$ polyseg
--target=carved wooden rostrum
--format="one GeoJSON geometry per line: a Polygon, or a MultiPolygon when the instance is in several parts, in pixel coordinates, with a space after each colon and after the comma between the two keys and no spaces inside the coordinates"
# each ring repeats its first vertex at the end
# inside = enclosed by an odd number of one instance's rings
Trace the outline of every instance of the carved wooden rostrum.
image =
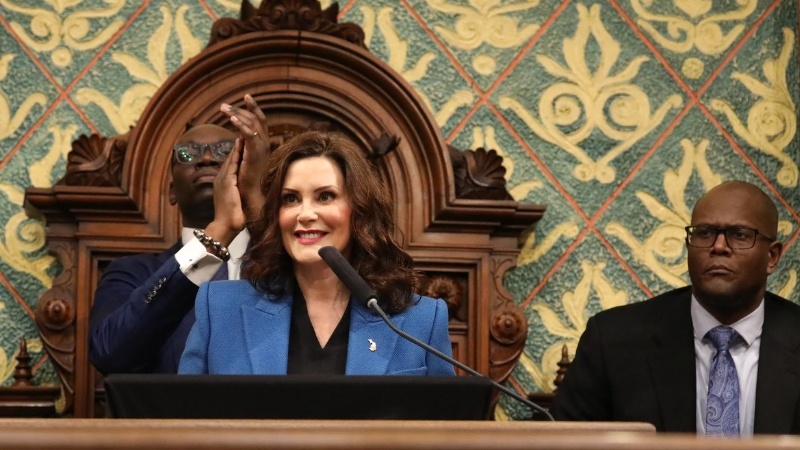
{"type": "Polygon", "coordinates": [[[0,417],[51,417],[56,415],[56,405],[61,390],[57,387],[42,387],[34,385],[33,380],[32,368],[30,364],[31,358],[27,350],[27,342],[21,338],[19,349],[15,358],[17,362],[13,374],[13,383],[8,387],[0,387],[0,417]]]}
{"type": "Polygon", "coordinates": [[[93,416],[97,377],[87,358],[88,319],[94,289],[106,263],[114,258],[133,253],[162,251],[180,238],[179,212],[163,200],[168,187],[170,148],[189,123],[229,124],[217,109],[222,102],[243,106],[243,95],[250,93],[267,115],[274,145],[307,128],[332,129],[352,139],[370,158],[394,197],[394,212],[400,232],[397,237],[429,281],[419,289],[444,298],[450,304],[452,341],[456,358],[501,382],[509,376],[523,349],[527,333],[527,320],[502,282],[505,273],[517,263],[519,235],[542,218],[545,206],[516,203],[506,192],[502,159],[492,150],[461,151],[447,145],[430,111],[400,74],[365,49],[362,30],[356,24],[337,24],[335,5],[323,11],[316,0],[270,0],[255,9],[245,0],[240,19],[222,19],[214,24],[209,46],[170,76],[153,97],[130,134],[108,138],[99,136],[81,137],[73,144],[65,177],[51,188],[29,188],[26,192],[27,205],[46,220],[48,245],[65,268],[38,302],[36,320],[44,344],[64,384],[68,407],[74,406],[75,417],[93,416]]]}

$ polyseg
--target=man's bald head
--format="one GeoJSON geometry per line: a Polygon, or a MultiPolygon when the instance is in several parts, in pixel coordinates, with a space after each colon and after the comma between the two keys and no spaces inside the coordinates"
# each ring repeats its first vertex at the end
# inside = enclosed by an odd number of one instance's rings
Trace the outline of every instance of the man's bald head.
{"type": "Polygon", "coordinates": [[[208,143],[195,140],[196,139],[202,139],[211,136],[217,141],[222,140],[234,140],[239,136],[232,131],[215,124],[202,124],[193,127],[184,133],[178,138],[177,143],[197,142],[200,143],[208,143]]]}
{"type": "Polygon", "coordinates": [[[721,183],[710,190],[698,200],[693,211],[693,222],[698,211],[703,211],[709,204],[736,199],[742,199],[740,206],[750,209],[755,212],[759,222],[758,230],[772,238],[776,238],[779,215],[777,208],[774,202],[765,192],[755,185],[744,181],[735,180],[721,183]]]}

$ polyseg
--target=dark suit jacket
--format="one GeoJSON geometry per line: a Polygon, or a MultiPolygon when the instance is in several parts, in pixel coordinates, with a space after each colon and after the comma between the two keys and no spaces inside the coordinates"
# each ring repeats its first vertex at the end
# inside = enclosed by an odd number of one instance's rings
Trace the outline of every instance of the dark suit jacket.
{"type": "Polygon", "coordinates": [[[159,255],[143,254],[121,258],[109,264],[100,281],[96,291],[90,319],[89,359],[101,373],[177,373],[178,364],[189,332],[194,322],[194,300],[199,288],[182,273],[174,256],[182,245],[178,243],[159,255]]]}
{"type": "MultiPolygon", "coordinates": [[[[551,412],[557,420],[624,421],[639,421],[653,423],[659,431],[682,432],[696,432],[696,391],[693,328],[690,311],[691,287],[685,287],[661,295],[649,300],[604,311],[591,318],[580,340],[574,360],[556,394],[551,412]]],[[[765,314],[760,349],[756,396],[754,433],[800,434],[800,306],[767,292],[765,300],[765,314]]]]}

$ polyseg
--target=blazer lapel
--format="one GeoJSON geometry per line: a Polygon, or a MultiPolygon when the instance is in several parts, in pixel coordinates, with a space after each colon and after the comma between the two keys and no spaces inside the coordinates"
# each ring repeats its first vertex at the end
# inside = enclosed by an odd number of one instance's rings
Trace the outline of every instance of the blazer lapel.
{"type": "Polygon", "coordinates": [[[800,400],[800,357],[797,352],[800,347],[800,338],[794,325],[787,320],[787,316],[777,309],[777,301],[768,297],[765,300],[765,317],[762,331],[757,380],[754,428],[754,433],[788,434],[798,431],[792,429],[794,423],[798,420],[795,416],[800,400]]]}
{"type": "Polygon", "coordinates": [[[253,306],[242,305],[243,323],[247,348],[254,374],[286,374],[288,359],[288,340],[291,315],[292,295],[285,295],[276,299],[270,299],[263,297],[253,306]]]}
{"type": "Polygon", "coordinates": [[[662,311],[661,320],[663,326],[654,331],[652,351],[649,356],[648,362],[662,422],[662,431],[685,432],[696,432],[696,377],[693,329],[690,310],[690,295],[676,299],[662,311]]]}
{"type": "MultiPolygon", "coordinates": [[[[384,323],[382,319],[355,299],[351,298],[351,319],[346,369],[346,375],[379,375],[386,374],[389,362],[393,354],[399,336],[384,323]]],[[[400,328],[403,321],[404,315],[399,315],[391,318],[394,324],[400,328]]]]}

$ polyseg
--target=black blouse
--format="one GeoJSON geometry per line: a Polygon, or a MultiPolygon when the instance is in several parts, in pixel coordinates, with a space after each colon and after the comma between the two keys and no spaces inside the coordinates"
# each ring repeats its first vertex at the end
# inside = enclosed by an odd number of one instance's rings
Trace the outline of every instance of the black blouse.
{"type": "Polygon", "coordinates": [[[349,339],[350,319],[350,303],[327,343],[325,347],[321,347],[309,318],[305,299],[300,289],[296,287],[294,291],[289,340],[287,374],[345,374],[349,339]]]}

